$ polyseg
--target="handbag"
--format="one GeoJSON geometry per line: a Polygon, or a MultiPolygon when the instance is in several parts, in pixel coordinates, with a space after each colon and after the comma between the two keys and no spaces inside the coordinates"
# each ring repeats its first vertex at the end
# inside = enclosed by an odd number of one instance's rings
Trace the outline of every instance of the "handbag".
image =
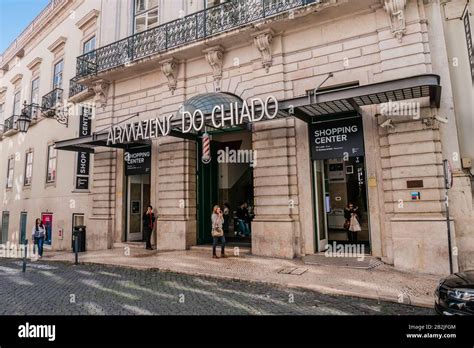
{"type": "Polygon", "coordinates": [[[223,229],[219,227],[213,227],[211,233],[212,237],[222,237],[224,233],[223,234],[223,229]]]}
{"type": "Polygon", "coordinates": [[[350,220],[350,224],[349,231],[353,232],[357,232],[361,231],[361,227],[356,216],[357,215],[353,215],[350,220]]]}

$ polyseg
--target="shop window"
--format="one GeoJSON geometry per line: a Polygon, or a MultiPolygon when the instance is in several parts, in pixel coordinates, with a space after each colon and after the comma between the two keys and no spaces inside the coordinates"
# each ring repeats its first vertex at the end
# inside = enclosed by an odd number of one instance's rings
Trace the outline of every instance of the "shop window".
{"type": "Polygon", "coordinates": [[[159,16],[158,4],[158,0],[136,0],[135,3],[134,28],[135,32],[140,32],[154,27],[159,24],[158,16],[159,16]]]}
{"type": "Polygon", "coordinates": [[[31,186],[32,179],[33,161],[33,150],[32,152],[31,150],[26,153],[25,164],[24,184],[24,186],[31,186]]]}
{"type": "Polygon", "coordinates": [[[7,177],[6,184],[6,188],[11,188],[13,187],[13,183],[14,165],[14,157],[12,156],[8,159],[7,172],[7,177]]]}
{"type": "Polygon", "coordinates": [[[46,183],[54,183],[56,178],[56,169],[57,161],[56,163],[57,155],[57,151],[54,147],[54,145],[49,145],[48,148],[47,172],[47,174],[46,183]]]}

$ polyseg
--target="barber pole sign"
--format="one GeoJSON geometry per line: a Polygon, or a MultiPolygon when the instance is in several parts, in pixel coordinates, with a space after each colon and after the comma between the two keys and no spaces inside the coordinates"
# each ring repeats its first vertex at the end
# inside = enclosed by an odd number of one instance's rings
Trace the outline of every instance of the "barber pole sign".
{"type": "Polygon", "coordinates": [[[202,135],[202,161],[204,164],[208,164],[211,160],[211,159],[210,138],[208,133],[207,132],[202,135]]]}

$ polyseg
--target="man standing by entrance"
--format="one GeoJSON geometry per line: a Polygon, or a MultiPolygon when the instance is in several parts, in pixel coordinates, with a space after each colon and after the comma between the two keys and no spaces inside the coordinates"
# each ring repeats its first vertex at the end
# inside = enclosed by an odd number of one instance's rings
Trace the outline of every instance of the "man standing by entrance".
{"type": "Polygon", "coordinates": [[[146,242],[146,249],[149,250],[153,250],[152,246],[151,245],[151,237],[153,230],[155,219],[152,206],[150,205],[149,205],[146,212],[143,217],[143,227],[144,235],[146,242]]]}

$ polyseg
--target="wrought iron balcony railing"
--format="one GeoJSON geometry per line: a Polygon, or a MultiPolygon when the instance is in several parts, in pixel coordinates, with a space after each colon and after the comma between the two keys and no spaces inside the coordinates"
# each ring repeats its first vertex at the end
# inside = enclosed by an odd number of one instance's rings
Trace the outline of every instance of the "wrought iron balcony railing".
{"type": "Polygon", "coordinates": [[[77,57],[76,76],[80,78],[133,62],[145,57],[162,52],[233,29],[246,24],[313,3],[320,3],[328,0],[231,0],[221,4],[189,15],[142,32],[102,47],[77,57]]]}
{"type": "Polygon", "coordinates": [[[11,130],[16,129],[16,122],[18,118],[18,116],[16,115],[14,115],[10,117],[6,119],[5,119],[3,127],[3,133],[5,133],[11,130]]]}
{"type": "Polygon", "coordinates": [[[70,80],[69,89],[69,95],[68,93],[69,98],[74,96],[88,89],[88,86],[81,84],[76,81],[78,80],[77,76],[70,80]]]}
{"type": "Polygon", "coordinates": [[[58,104],[62,103],[63,97],[63,89],[59,88],[55,88],[50,92],[42,97],[42,108],[47,109],[52,109],[58,106],[58,104]]]}

